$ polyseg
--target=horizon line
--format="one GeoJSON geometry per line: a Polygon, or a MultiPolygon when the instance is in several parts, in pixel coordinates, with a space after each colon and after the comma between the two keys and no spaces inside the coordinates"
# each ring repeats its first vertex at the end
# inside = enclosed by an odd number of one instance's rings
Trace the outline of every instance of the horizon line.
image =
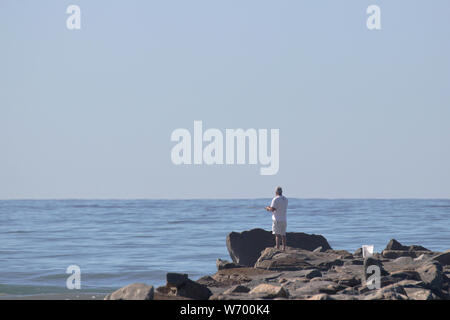
{"type": "MultiPolygon", "coordinates": [[[[261,197],[245,197],[215,198],[204,198],[200,197],[182,198],[147,198],[143,197],[129,198],[101,198],[103,197],[95,198],[76,198],[78,197],[70,198],[71,197],[65,198],[0,198],[0,201],[74,201],[78,200],[85,201],[131,201],[144,200],[167,201],[171,200],[175,201],[177,200],[181,201],[200,200],[253,200],[268,199],[274,197],[273,196],[261,197]]],[[[396,198],[394,197],[390,198],[386,197],[303,197],[287,197],[291,199],[304,200],[450,200],[450,198],[434,197],[400,197],[396,198]]]]}

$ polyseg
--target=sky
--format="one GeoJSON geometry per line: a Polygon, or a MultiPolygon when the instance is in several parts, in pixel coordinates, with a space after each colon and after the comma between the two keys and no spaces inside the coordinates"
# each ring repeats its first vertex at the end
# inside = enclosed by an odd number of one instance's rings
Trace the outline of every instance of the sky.
{"type": "Polygon", "coordinates": [[[272,196],[277,185],[283,186],[286,196],[302,198],[450,198],[450,34],[450,1],[314,0],[172,0],[168,1],[0,0],[0,199],[129,198],[183,199],[188,198],[264,198],[272,196]],[[174,129],[185,128],[192,132],[194,120],[201,120],[205,129],[280,129],[280,166],[277,175],[261,176],[259,165],[173,165],[170,152],[175,144],[170,138],[174,129]],[[366,25],[368,5],[377,4],[381,10],[381,30],[369,30],[366,25]],[[73,4],[81,8],[81,30],[68,30],[66,8],[73,4]]]}

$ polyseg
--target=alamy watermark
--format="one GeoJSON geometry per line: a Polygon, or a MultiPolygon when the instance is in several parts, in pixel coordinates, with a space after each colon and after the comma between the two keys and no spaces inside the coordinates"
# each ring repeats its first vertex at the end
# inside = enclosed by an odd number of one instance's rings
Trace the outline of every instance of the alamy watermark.
{"type": "Polygon", "coordinates": [[[278,173],[280,161],[279,158],[279,129],[271,129],[269,134],[269,129],[225,129],[225,135],[220,129],[212,128],[203,131],[203,121],[194,121],[193,134],[187,129],[180,128],[173,131],[171,135],[171,141],[178,143],[171,149],[171,160],[174,165],[200,165],[204,164],[209,165],[242,165],[247,164],[254,165],[261,164],[260,175],[274,175],[278,173]],[[270,154],[268,148],[269,140],[270,138],[270,154]]]}
{"type": "Polygon", "coordinates": [[[77,265],[69,265],[66,270],[66,274],[70,274],[66,281],[66,288],[70,290],[77,289],[81,289],[81,268],[77,265]]]}
{"type": "MultiPolygon", "coordinates": [[[[65,13],[70,15],[66,21],[66,25],[67,29],[72,30],[81,30],[81,10],[80,6],[72,4],[68,6],[65,13]]],[[[366,14],[369,15],[366,21],[366,25],[369,30],[381,30],[381,10],[379,6],[374,4],[368,6],[366,10],[366,14]]]]}

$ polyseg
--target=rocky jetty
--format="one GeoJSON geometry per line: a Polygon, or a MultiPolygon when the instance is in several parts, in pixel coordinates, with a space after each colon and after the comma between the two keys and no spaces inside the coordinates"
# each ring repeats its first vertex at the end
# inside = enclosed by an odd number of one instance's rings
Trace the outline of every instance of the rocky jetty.
{"type": "MultiPolygon", "coordinates": [[[[233,262],[218,259],[216,263],[218,270],[215,274],[205,276],[193,282],[186,274],[167,273],[167,285],[157,288],[154,292],[155,299],[242,300],[265,299],[339,300],[450,300],[450,250],[443,252],[434,252],[418,245],[404,246],[393,238],[381,253],[375,253],[370,257],[363,258],[360,248],[353,253],[342,250],[333,250],[324,237],[298,233],[288,238],[288,249],[284,251],[274,248],[273,240],[266,238],[270,232],[258,229],[237,233],[230,233],[227,238],[227,246],[233,262]]],[[[140,293],[135,293],[129,288],[125,287],[108,296],[108,298],[122,299],[139,297],[148,299],[152,296],[150,287],[135,287],[140,293]]]]}

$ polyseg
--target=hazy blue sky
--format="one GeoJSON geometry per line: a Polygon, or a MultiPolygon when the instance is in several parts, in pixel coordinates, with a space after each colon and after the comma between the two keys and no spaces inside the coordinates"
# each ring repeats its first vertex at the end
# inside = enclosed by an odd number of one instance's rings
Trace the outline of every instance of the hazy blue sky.
{"type": "Polygon", "coordinates": [[[449,198],[450,192],[450,0],[421,1],[337,0],[322,1],[276,0],[66,1],[0,0],[0,199],[19,198],[192,198],[271,197],[276,185],[282,185],[288,197],[359,198],[434,197],[449,198]],[[174,166],[170,160],[171,134],[176,127],[192,129],[194,120],[202,120],[205,128],[280,128],[280,170],[276,176],[259,176],[259,166],[174,166]],[[366,27],[366,7],[374,3],[381,7],[382,31],[369,31],[366,27]],[[66,8],[71,4],[78,4],[82,10],[81,30],[71,31],[66,28],[66,8]]]}

